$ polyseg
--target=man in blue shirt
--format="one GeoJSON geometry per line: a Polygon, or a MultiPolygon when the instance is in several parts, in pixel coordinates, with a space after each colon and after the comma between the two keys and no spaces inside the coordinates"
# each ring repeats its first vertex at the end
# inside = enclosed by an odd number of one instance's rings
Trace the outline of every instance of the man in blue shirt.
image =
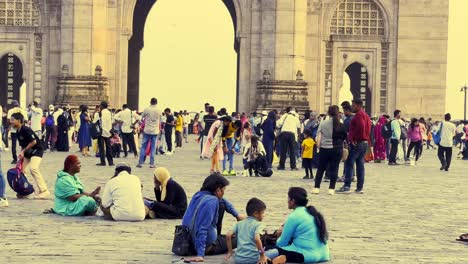
{"type": "Polygon", "coordinates": [[[198,256],[186,260],[190,262],[204,262],[204,255],[214,255],[223,254],[227,252],[226,236],[220,234],[222,229],[222,222],[225,211],[231,214],[239,221],[243,220],[245,217],[240,214],[229,201],[223,199],[224,193],[229,183],[227,179],[218,174],[212,174],[206,178],[199,192],[194,195],[183,218],[182,225],[188,227],[191,234],[194,246],[194,250],[198,256]]]}

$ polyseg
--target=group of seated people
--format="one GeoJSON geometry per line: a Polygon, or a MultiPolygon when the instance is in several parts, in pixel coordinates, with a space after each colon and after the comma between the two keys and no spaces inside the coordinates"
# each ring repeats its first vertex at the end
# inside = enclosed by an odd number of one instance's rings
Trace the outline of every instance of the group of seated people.
{"type": "Polygon", "coordinates": [[[275,247],[265,248],[260,237],[264,232],[262,222],[266,208],[265,203],[256,198],[251,198],[246,207],[247,216],[240,214],[230,202],[223,197],[230,181],[216,172],[205,179],[199,192],[194,195],[187,208],[187,197],[183,188],[171,178],[168,169],[161,167],[154,170],[154,184],[155,200],[142,197],[142,186],[138,177],[131,174],[131,168],[126,164],[116,165],[114,176],[107,182],[100,198],[100,186],[88,194],[77,175],[80,171],[81,165],[79,158],[73,154],[66,158],[63,170],[58,173],[55,188],[55,201],[53,213],[66,216],[77,216],[94,215],[100,209],[106,219],[118,221],[141,221],[147,218],[182,219],[182,224],[190,233],[193,257],[185,260],[189,262],[203,262],[206,255],[228,254],[226,260],[233,256],[235,263],[259,263],[263,264],[302,263],[324,262],[330,259],[327,228],[323,216],[312,206],[308,206],[307,190],[299,187],[290,188],[288,194],[288,209],[294,210],[277,232],[275,247]],[[239,221],[227,235],[221,235],[223,218],[226,211],[239,221]],[[235,255],[232,248],[236,248],[235,255]]]}
{"type": "Polygon", "coordinates": [[[102,212],[102,215],[107,219],[118,221],[142,221],[147,218],[181,219],[187,208],[187,198],[185,192],[181,186],[171,178],[168,170],[162,167],[158,168],[154,171],[154,189],[156,200],[142,197],[142,185],[139,178],[131,173],[131,168],[128,164],[122,163],[116,166],[114,176],[106,183],[101,196],[98,196],[102,188],[98,187],[93,191],[88,193],[85,189],[78,176],[81,168],[81,163],[79,159],[76,155],[70,155],[65,159],[63,171],[58,172],[55,187],[55,199],[52,211],[57,214],[65,216],[84,216],[95,215],[99,208],[102,212]]]}

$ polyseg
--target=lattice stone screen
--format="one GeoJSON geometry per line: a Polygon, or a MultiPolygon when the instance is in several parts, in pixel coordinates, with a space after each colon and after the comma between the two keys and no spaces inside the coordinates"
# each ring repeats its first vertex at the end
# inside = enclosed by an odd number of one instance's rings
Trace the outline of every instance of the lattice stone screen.
{"type": "Polygon", "coordinates": [[[331,22],[330,31],[331,35],[384,35],[384,22],[383,17],[377,5],[370,0],[343,0],[334,12],[331,22]]]}
{"type": "Polygon", "coordinates": [[[0,0],[0,26],[39,26],[39,12],[36,6],[33,2],[33,0],[0,0]]]}

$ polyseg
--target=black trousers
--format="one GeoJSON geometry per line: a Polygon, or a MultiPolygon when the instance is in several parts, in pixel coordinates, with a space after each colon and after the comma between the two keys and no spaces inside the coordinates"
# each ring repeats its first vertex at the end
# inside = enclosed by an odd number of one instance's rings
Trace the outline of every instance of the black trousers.
{"type": "Polygon", "coordinates": [[[396,163],[396,157],[398,150],[399,140],[397,139],[391,139],[391,148],[389,158],[389,163],[396,163]]]}
{"type": "Polygon", "coordinates": [[[302,160],[306,175],[306,176],[313,177],[314,177],[312,169],[313,165],[313,159],[309,158],[303,158],[302,160]]]}
{"type": "Polygon", "coordinates": [[[415,159],[417,162],[420,156],[422,151],[422,140],[415,142],[410,142],[407,152],[407,156],[406,154],[407,159],[409,159],[411,151],[412,151],[414,147],[415,151],[414,149],[415,155],[415,159]]]}
{"type": "MultiPolygon", "coordinates": [[[[290,263],[304,263],[305,260],[303,255],[297,252],[284,250],[278,247],[275,248],[278,250],[279,256],[283,255],[286,256],[287,262],[290,263]]],[[[268,263],[272,263],[270,260],[268,263]]]]}
{"type": "Polygon", "coordinates": [[[8,132],[8,128],[3,127],[2,134],[2,139],[5,147],[7,148],[9,147],[8,132]]]}
{"type": "Polygon", "coordinates": [[[294,133],[290,132],[282,132],[280,135],[280,160],[279,165],[280,169],[285,167],[286,156],[289,151],[289,153],[290,165],[291,169],[296,168],[295,142],[295,137],[294,133]]]}
{"type": "Polygon", "coordinates": [[[444,167],[444,169],[448,169],[450,167],[452,156],[452,147],[444,147],[439,145],[438,152],[438,157],[441,163],[442,167],[444,167]]]}
{"type": "Polygon", "coordinates": [[[131,131],[130,133],[122,133],[122,137],[124,154],[126,156],[128,155],[127,146],[128,145],[131,152],[136,156],[138,155],[135,142],[134,135],[131,131]]]}
{"type": "Polygon", "coordinates": [[[46,150],[48,148],[50,143],[50,150],[53,150],[55,147],[55,136],[56,138],[55,131],[55,127],[46,127],[46,136],[44,140],[46,150]]]}
{"type": "Polygon", "coordinates": [[[11,147],[12,151],[12,155],[13,161],[17,161],[17,152],[16,150],[18,138],[16,133],[11,133],[12,146],[11,147]]]}
{"type": "Polygon", "coordinates": [[[176,147],[182,147],[182,136],[181,132],[177,131],[175,132],[176,140],[176,147]]]}
{"type": "Polygon", "coordinates": [[[319,165],[316,176],[315,181],[315,188],[319,188],[325,171],[327,172],[327,176],[330,178],[330,182],[329,189],[335,189],[338,173],[339,166],[342,156],[343,151],[342,148],[334,148],[330,149],[320,148],[319,157],[319,165]]]}
{"type": "Polygon", "coordinates": [[[110,140],[110,138],[108,138],[100,136],[98,139],[98,145],[99,149],[100,157],[101,164],[105,164],[105,159],[107,156],[107,158],[109,165],[113,164],[112,151],[110,140]],[[105,148],[104,150],[104,146],[105,144],[105,148]],[[105,156],[104,154],[105,152],[105,156]]]}
{"type": "Polygon", "coordinates": [[[167,146],[167,150],[168,152],[172,152],[172,130],[170,131],[165,131],[165,137],[167,146]]]}
{"type": "Polygon", "coordinates": [[[111,146],[112,150],[112,155],[114,158],[119,157],[120,157],[121,148],[121,144],[114,144],[111,146]]]}

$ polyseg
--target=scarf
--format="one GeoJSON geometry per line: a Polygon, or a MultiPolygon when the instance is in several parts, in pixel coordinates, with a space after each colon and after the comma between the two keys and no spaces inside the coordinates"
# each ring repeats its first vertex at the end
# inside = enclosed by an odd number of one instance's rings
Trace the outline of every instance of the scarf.
{"type": "Polygon", "coordinates": [[[154,172],[154,176],[161,184],[161,201],[164,201],[166,197],[166,188],[167,184],[171,177],[170,176],[169,172],[166,168],[162,167],[158,167],[160,168],[156,168],[154,172]]]}

